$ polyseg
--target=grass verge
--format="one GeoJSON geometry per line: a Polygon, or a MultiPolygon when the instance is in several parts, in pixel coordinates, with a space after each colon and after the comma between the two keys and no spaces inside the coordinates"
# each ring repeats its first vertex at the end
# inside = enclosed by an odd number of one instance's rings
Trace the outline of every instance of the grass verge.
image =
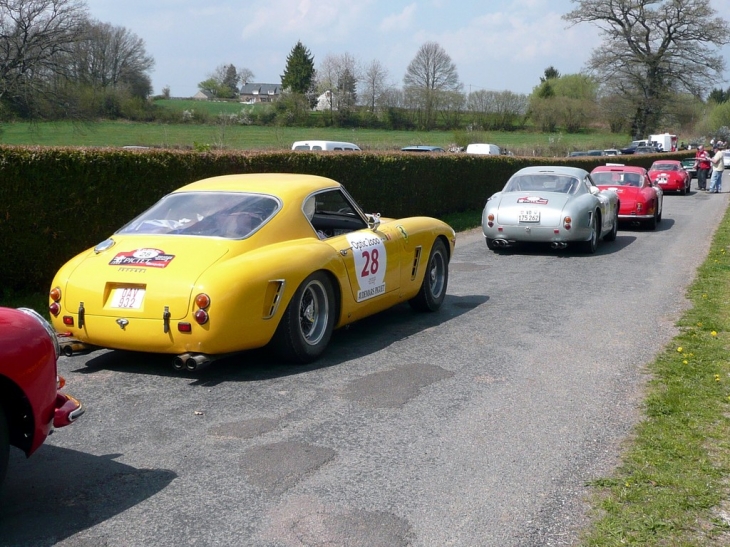
{"type": "Polygon", "coordinates": [[[648,368],[652,376],[646,396],[643,419],[637,426],[619,466],[611,477],[592,482],[595,518],[590,528],[584,532],[581,544],[589,546],[639,545],[644,546],[709,546],[730,544],[730,488],[730,361],[727,354],[730,341],[730,315],[727,311],[730,295],[730,211],[728,211],[715,234],[708,258],[700,267],[695,281],[687,292],[693,305],[678,322],[681,331],[648,368]]]}

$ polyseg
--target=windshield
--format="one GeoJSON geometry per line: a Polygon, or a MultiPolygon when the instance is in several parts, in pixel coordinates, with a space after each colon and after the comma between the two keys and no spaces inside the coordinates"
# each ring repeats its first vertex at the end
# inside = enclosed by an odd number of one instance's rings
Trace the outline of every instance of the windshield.
{"type": "Polygon", "coordinates": [[[652,165],[651,170],[654,171],[676,171],[680,168],[676,164],[660,163],[661,164],[656,164],[652,165]]]}
{"type": "Polygon", "coordinates": [[[248,236],[275,214],[281,204],[272,196],[256,194],[221,192],[181,192],[167,195],[145,212],[119,230],[117,234],[159,234],[192,235],[238,239],[248,236]]]}
{"type": "Polygon", "coordinates": [[[512,177],[503,190],[505,192],[536,191],[546,192],[573,193],[579,184],[578,178],[568,175],[563,175],[539,173],[516,176],[512,177]]]}
{"type": "Polygon", "coordinates": [[[604,171],[600,172],[594,172],[590,175],[596,185],[629,186],[641,186],[641,175],[637,173],[628,173],[617,171],[604,171]]]}

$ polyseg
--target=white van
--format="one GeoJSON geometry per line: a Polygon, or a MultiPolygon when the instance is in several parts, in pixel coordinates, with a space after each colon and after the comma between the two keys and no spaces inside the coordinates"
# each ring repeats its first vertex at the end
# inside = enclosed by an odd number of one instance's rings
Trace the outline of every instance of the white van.
{"type": "Polygon", "coordinates": [[[466,153],[475,154],[501,155],[501,150],[496,144],[473,143],[468,145],[466,149],[466,153]]]}
{"type": "Polygon", "coordinates": [[[311,151],[335,151],[339,150],[356,151],[362,150],[356,145],[352,143],[333,141],[313,140],[311,141],[297,141],[293,143],[292,150],[311,151]]]}

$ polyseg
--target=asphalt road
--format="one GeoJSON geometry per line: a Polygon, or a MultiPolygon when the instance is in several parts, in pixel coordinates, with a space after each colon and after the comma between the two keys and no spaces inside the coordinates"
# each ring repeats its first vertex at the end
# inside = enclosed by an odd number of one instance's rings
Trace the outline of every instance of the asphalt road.
{"type": "Polygon", "coordinates": [[[666,195],[664,217],[656,232],[626,227],[612,244],[603,242],[594,256],[536,248],[497,254],[488,251],[479,231],[459,234],[446,301],[439,314],[418,315],[405,304],[336,333],[328,353],[316,365],[297,367],[279,365],[261,351],[221,360],[197,376],[173,373],[169,358],[146,354],[100,351],[59,361],[69,392],[84,401],[88,412],[78,423],[54,433],[30,460],[14,448],[0,506],[0,545],[127,546],[440,546],[533,546],[576,544],[577,530],[586,523],[586,482],[610,472],[639,413],[646,373],[645,366],[675,333],[674,323],[686,305],[685,290],[708,250],[711,237],[728,204],[728,194],[711,195],[693,191],[690,196],[666,195]]]}

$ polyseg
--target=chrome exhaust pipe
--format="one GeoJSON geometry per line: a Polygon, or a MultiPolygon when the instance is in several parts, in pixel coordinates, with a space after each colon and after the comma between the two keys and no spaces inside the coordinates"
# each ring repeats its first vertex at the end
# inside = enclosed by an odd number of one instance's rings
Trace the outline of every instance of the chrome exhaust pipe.
{"type": "Polygon", "coordinates": [[[190,354],[186,353],[174,357],[172,362],[172,366],[175,371],[181,371],[185,369],[185,364],[188,358],[190,358],[190,354]]]}
{"type": "Polygon", "coordinates": [[[88,352],[97,348],[94,346],[88,345],[76,339],[58,336],[59,346],[63,355],[67,357],[70,357],[77,353],[88,352]]]}
{"type": "Polygon", "coordinates": [[[506,247],[508,246],[508,242],[506,240],[502,239],[495,239],[494,242],[496,246],[501,247],[506,247]]]}
{"type": "Polygon", "coordinates": [[[551,243],[551,248],[554,249],[564,249],[567,247],[567,243],[565,242],[559,242],[555,241],[551,243]]]}
{"type": "Polygon", "coordinates": [[[191,372],[194,371],[198,371],[207,366],[211,363],[211,357],[207,355],[203,354],[190,354],[185,361],[185,369],[191,372]]]}

